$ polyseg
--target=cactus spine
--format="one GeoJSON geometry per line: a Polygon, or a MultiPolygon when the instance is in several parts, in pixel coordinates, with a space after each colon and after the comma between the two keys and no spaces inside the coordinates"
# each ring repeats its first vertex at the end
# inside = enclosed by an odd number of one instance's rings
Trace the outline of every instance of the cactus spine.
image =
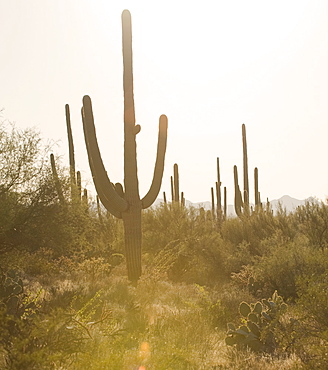
{"type": "Polygon", "coordinates": [[[86,145],[90,167],[97,192],[101,201],[107,210],[115,216],[123,219],[125,239],[125,248],[128,276],[129,280],[135,283],[141,275],[141,245],[142,241],[141,222],[141,210],[147,208],[155,201],[160,189],[163,175],[167,136],[167,119],[165,115],[160,116],[157,155],[152,183],[148,192],[144,198],[140,199],[137,172],[136,145],[136,136],[140,130],[140,125],[135,125],[135,116],[133,88],[131,16],[129,11],[124,10],[122,14],[123,58],[124,115],[124,190],[121,184],[112,185],[108,177],[100,153],[97,141],[91,104],[91,100],[87,95],[83,99],[82,118],[86,145]]]}

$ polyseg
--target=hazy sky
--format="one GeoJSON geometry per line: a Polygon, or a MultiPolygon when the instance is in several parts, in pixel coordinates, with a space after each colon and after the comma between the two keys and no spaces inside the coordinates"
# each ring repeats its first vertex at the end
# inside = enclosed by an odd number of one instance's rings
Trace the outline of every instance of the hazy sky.
{"type": "Polygon", "coordinates": [[[169,122],[166,164],[160,197],[165,190],[170,195],[170,177],[173,172],[173,164],[178,162],[180,173],[180,186],[186,198],[194,202],[210,200],[210,189],[216,182],[216,158],[220,157],[222,186],[227,186],[229,204],[233,202],[233,164],[239,167],[240,184],[242,179],[242,150],[241,125],[245,123],[247,132],[250,185],[253,190],[253,169],[259,167],[259,186],[262,198],[275,199],[287,194],[299,199],[314,196],[324,199],[328,194],[328,4],[327,0],[267,1],[158,1],[58,0],[1,0],[0,5],[0,108],[4,109],[2,116],[22,127],[37,127],[45,138],[58,141],[56,152],[62,155],[62,163],[68,166],[68,149],[64,107],[66,103],[70,105],[77,169],[81,170],[87,188],[92,189],[82,128],[80,112],[83,95],[90,95],[93,103],[97,134],[104,162],[111,181],[123,181],[123,96],[121,30],[121,11],[128,8],[131,12],[132,20],[136,119],[142,128],[137,140],[140,195],[144,197],[151,183],[156,153],[159,115],[166,114],[169,122]]]}

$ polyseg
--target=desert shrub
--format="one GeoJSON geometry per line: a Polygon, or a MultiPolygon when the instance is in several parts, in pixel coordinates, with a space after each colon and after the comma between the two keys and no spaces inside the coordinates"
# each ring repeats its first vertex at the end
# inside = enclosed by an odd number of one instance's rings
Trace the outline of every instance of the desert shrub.
{"type": "Polygon", "coordinates": [[[160,278],[164,278],[168,277],[171,281],[179,282],[196,283],[202,285],[214,285],[216,282],[226,278],[223,269],[222,249],[223,247],[222,240],[217,232],[209,235],[205,234],[198,237],[193,237],[182,240],[178,239],[169,243],[152,259],[148,268],[151,274],[160,278]]]}
{"type": "Polygon", "coordinates": [[[315,248],[326,249],[328,245],[328,205],[323,202],[318,202],[313,200],[311,201],[307,201],[305,205],[299,206],[295,212],[294,216],[297,221],[299,231],[305,235],[309,240],[310,244],[315,248]]]}
{"type": "Polygon", "coordinates": [[[327,368],[328,364],[328,334],[328,297],[327,293],[328,287],[328,281],[327,266],[320,271],[315,269],[305,275],[301,276],[297,279],[297,291],[298,295],[297,304],[297,309],[302,316],[302,321],[300,324],[299,331],[301,334],[297,339],[298,350],[301,357],[308,367],[306,368],[321,369],[327,368]]]}
{"type": "Polygon", "coordinates": [[[248,244],[248,248],[251,255],[261,255],[262,253],[261,242],[272,237],[277,234],[284,235],[285,240],[292,240],[296,234],[292,216],[286,213],[283,209],[279,209],[275,216],[270,209],[264,209],[260,208],[254,212],[249,216],[244,216],[241,218],[235,218],[227,219],[222,225],[221,230],[222,238],[235,246],[248,244]]]}
{"type": "Polygon", "coordinates": [[[200,237],[203,235],[216,233],[212,220],[205,217],[200,210],[193,208],[182,207],[174,203],[167,205],[163,204],[160,206],[149,210],[144,213],[143,222],[143,247],[145,252],[149,252],[155,254],[161,250],[169,243],[178,239],[186,239],[194,237],[200,237]]]}
{"type": "MultiPolygon", "coordinates": [[[[279,289],[282,296],[286,299],[290,299],[294,300],[297,296],[297,281],[299,277],[306,276],[310,276],[314,273],[322,273],[327,267],[328,260],[325,255],[320,251],[315,252],[309,245],[307,240],[303,237],[298,237],[294,241],[281,243],[269,248],[266,246],[267,252],[264,256],[260,257],[253,263],[251,268],[253,277],[261,288],[262,294],[268,295],[272,294],[275,290],[279,289]]],[[[266,243],[270,243],[268,240],[266,243]]]]}

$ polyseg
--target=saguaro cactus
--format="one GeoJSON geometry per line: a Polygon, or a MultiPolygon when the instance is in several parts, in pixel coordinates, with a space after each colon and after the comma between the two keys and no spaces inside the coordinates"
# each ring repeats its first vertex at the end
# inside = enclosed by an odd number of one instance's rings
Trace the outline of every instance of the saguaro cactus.
{"type": "Polygon", "coordinates": [[[174,167],[174,174],[173,178],[174,190],[174,201],[178,203],[179,203],[180,199],[179,184],[179,173],[178,166],[175,162],[174,167]]]}
{"type": "Polygon", "coordinates": [[[254,172],[254,182],[255,200],[255,209],[257,209],[260,205],[260,194],[258,188],[258,169],[259,168],[255,167],[254,172]]]}
{"type": "Polygon", "coordinates": [[[246,128],[245,124],[242,124],[242,133],[243,155],[243,180],[244,188],[242,193],[239,187],[238,181],[238,177],[237,166],[234,166],[234,172],[235,194],[235,210],[237,215],[240,216],[243,214],[247,216],[250,214],[249,199],[249,191],[248,168],[247,144],[246,135],[246,128]]]}
{"type": "Polygon", "coordinates": [[[235,194],[234,201],[235,211],[238,217],[239,215],[239,218],[242,214],[243,201],[242,198],[241,193],[238,182],[238,172],[236,164],[234,167],[234,184],[235,194]]]}
{"type": "Polygon", "coordinates": [[[249,190],[248,169],[248,161],[247,150],[246,129],[245,124],[242,124],[242,132],[243,152],[243,173],[244,179],[243,177],[244,183],[244,210],[245,214],[249,214],[249,190]]]}
{"type": "Polygon", "coordinates": [[[101,157],[96,136],[91,101],[90,97],[84,95],[83,102],[82,115],[85,139],[90,167],[97,192],[101,201],[108,211],[115,216],[123,219],[125,239],[125,250],[129,280],[136,282],[141,275],[141,244],[142,240],[141,223],[141,210],[147,208],[155,201],[160,189],[164,168],[164,162],[167,138],[167,119],[165,115],[160,116],[157,155],[153,179],[149,190],[145,197],[140,200],[137,172],[136,143],[136,136],[140,131],[140,125],[135,125],[135,116],[133,86],[131,15],[129,11],[124,10],[122,14],[123,58],[124,115],[124,187],[120,184],[114,184],[110,182],[101,157]]]}
{"type": "Polygon", "coordinates": [[[217,206],[217,218],[219,225],[222,220],[222,216],[221,193],[221,185],[220,170],[219,157],[217,157],[217,177],[216,188],[217,206]]]}
{"type": "Polygon", "coordinates": [[[180,193],[179,178],[179,171],[178,164],[175,163],[173,167],[173,176],[170,177],[171,191],[172,205],[173,203],[179,205],[183,207],[185,206],[185,201],[184,192],[180,193]]]}
{"type": "Polygon", "coordinates": [[[224,189],[224,209],[223,207],[224,211],[224,219],[228,218],[227,217],[227,190],[225,186],[224,189]]]}
{"type": "Polygon", "coordinates": [[[55,187],[58,195],[59,200],[61,204],[65,204],[65,200],[61,186],[61,185],[57,171],[55,161],[54,155],[52,152],[50,155],[51,170],[52,168],[53,178],[55,183],[55,187]]]}
{"type": "Polygon", "coordinates": [[[215,220],[215,204],[214,189],[215,188],[211,187],[211,209],[212,219],[215,220]]]}
{"type": "Polygon", "coordinates": [[[73,200],[75,196],[76,184],[75,163],[74,147],[72,131],[71,127],[70,112],[69,105],[67,104],[66,103],[65,108],[66,123],[67,129],[68,142],[69,150],[69,160],[70,172],[71,190],[71,194],[72,200],[73,200]]]}

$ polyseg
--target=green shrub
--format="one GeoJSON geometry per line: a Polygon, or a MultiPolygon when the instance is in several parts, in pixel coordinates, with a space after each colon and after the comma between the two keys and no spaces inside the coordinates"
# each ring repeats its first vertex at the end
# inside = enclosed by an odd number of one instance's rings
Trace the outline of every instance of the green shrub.
{"type": "Polygon", "coordinates": [[[328,261],[321,251],[316,251],[312,249],[304,238],[299,238],[292,242],[288,242],[278,245],[273,248],[269,249],[263,257],[259,258],[253,263],[252,270],[254,279],[261,288],[262,294],[268,295],[278,289],[281,295],[286,299],[296,300],[297,296],[297,281],[300,276],[308,276],[315,272],[319,273],[324,271],[327,267],[328,261]]]}

